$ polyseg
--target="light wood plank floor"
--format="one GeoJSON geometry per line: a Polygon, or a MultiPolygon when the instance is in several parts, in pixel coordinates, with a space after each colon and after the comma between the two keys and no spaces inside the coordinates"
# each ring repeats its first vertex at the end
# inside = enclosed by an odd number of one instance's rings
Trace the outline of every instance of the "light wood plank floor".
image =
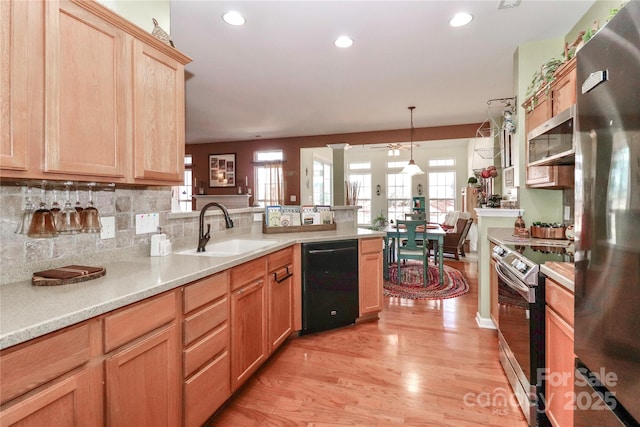
{"type": "Polygon", "coordinates": [[[470,293],[457,298],[437,301],[404,300],[385,298],[381,320],[290,339],[210,422],[210,426],[292,426],[353,425],[370,426],[403,425],[426,426],[494,426],[525,427],[526,422],[515,402],[509,385],[499,363],[496,331],[478,328],[475,319],[477,308],[477,263],[446,261],[448,265],[463,271],[470,285],[470,293]]]}

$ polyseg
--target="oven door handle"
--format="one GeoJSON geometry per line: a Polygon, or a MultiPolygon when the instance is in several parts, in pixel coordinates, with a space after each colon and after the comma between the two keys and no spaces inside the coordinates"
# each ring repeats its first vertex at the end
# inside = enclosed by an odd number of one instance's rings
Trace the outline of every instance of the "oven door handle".
{"type": "Polygon", "coordinates": [[[502,272],[500,268],[500,264],[496,262],[495,266],[495,270],[498,275],[505,283],[507,285],[516,291],[524,297],[529,302],[529,296],[530,290],[528,286],[524,284],[517,282],[513,280],[502,272]]]}

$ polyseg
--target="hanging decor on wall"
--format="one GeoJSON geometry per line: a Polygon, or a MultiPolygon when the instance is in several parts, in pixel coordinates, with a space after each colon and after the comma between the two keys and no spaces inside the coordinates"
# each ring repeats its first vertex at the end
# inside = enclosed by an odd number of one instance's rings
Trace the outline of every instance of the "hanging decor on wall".
{"type": "Polygon", "coordinates": [[[209,154],[209,187],[232,187],[236,186],[236,165],[235,154],[209,154]]]}

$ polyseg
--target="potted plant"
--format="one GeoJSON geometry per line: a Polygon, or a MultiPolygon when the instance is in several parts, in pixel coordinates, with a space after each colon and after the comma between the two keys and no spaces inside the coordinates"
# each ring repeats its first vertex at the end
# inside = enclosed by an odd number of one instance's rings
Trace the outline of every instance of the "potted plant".
{"type": "Polygon", "coordinates": [[[387,219],[384,215],[382,211],[380,211],[377,216],[373,219],[371,226],[372,229],[375,230],[380,231],[384,229],[388,224],[388,220],[387,219]]]}

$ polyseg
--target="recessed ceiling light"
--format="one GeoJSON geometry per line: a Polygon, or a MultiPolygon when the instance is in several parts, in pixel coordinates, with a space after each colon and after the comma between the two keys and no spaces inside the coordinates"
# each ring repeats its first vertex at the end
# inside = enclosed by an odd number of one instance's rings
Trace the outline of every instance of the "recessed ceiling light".
{"type": "Polygon", "coordinates": [[[246,21],[244,17],[239,13],[235,11],[231,11],[226,13],[222,15],[222,17],[225,22],[231,25],[238,26],[244,25],[246,21]]]}
{"type": "Polygon", "coordinates": [[[347,36],[340,36],[334,41],[335,46],[342,48],[347,48],[353,45],[353,39],[347,36]]]}
{"type": "Polygon", "coordinates": [[[450,21],[450,25],[453,27],[458,27],[463,26],[469,23],[473,20],[473,16],[465,12],[463,12],[456,14],[450,21]]]}

